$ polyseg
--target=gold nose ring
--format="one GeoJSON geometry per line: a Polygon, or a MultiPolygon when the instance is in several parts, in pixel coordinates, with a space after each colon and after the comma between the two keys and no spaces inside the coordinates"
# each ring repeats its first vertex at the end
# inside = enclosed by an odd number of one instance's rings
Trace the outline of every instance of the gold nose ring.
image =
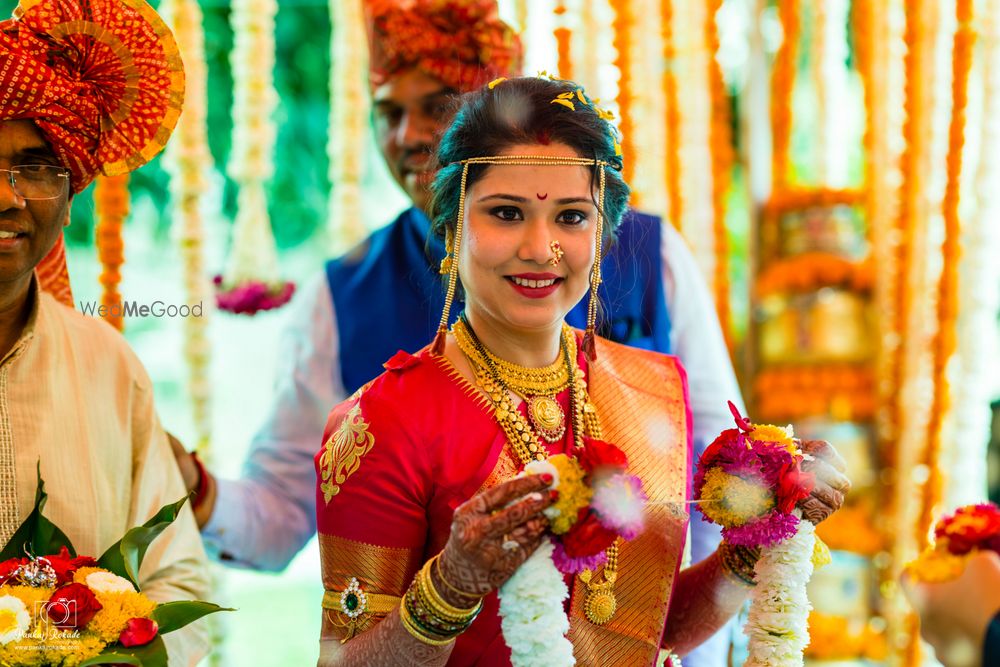
{"type": "Polygon", "coordinates": [[[554,267],[559,265],[565,253],[561,248],[559,241],[552,241],[549,247],[553,254],[553,258],[550,258],[549,263],[554,267]]]}

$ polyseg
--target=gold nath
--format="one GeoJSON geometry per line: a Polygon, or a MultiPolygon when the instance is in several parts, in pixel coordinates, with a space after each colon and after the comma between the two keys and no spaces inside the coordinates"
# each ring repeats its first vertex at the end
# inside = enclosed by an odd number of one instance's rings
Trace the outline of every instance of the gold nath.
{"type": "Polygon", "coordinates": [[[596,350],[594,342],[598,296],[597,291],[602,279],[600,265],[602,253],[604,220],[603,216],[606,182],[606,167],[614,167],[609,162],[591,158],[533,155],[471,157],[458,163],[463,165],[461,178],[458,210],[453,242],[448,255],[440,266],[449,276],[443,311],[431,350],[433,354],[440,355],[444,353],[451,308],[456,290],[458,277],[458,261],[463,235],[468,171],[470,165],[559,166],[583,166],[598,167],[599,185],[597,205],[596,240],[595,262],[591,270],[587,323],[583,344],[583,348],[590,360],[595,360],[596,350]]]}

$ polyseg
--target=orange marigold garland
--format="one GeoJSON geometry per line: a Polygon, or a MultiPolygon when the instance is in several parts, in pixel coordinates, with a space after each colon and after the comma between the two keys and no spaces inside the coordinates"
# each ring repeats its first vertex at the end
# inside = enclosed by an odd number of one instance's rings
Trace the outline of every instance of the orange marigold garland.
{"type": "Polygon", "coordinates": [[[663,75],[663,83],[666,107],[665,119],[666,155],[665,171],[668,202],[667,213],[668,219],[679,231],[682,227],[683,209],[683,201],[680,182],[680,115],[676,72],[677,56],[673,23],[674,17],[673,0],[661,0],[661,29],[665,63],[663,75]]]}
{"type": "Polygon", "coordinates": [[[772,172],[773,190],[778,191],[783,190],[790,181],[790,154],[792,123],[792,100],[796,76],[796,70],[801,27],[798,0],[780,0],[779,5],[779,13],[784,36],[782,43],[775,58],[771,82],[772,92],[771,115],[773,138],[772,172]]]}
{"type": "Polygon", "coordinates": [[[558,68],[559,76],[564,79],[573,79],[573,66],[571,53],[572,35],[572,30],[565,24],[567,8],[564,2],[559,2],[554,10],[556,21],[559,25],[554,29],[553,33],[557,43],[558,63],[558,68]]]}
{"type": "Polygon", "coordinates": [[[124,262],[124,240],[122,234],[123,224],[129,212],[130,200],[129,187],[129,174],[124,174],[119,176],[99,176],[96,180],[94,195],[97,220],[95,231],[95,241],[102,270],[99,280],[103,288],[101,300],[103,308],[102,317],[120,331],[125,327],[121,310],[122,296],[118,290],[121,279],[120,269],[124,262]]]}
{"type": "MultiPolygon", "coordinates": [[[[616,52],[615,65],[619,72],[618,88],[619,130],[622,136],[621,152],[627,157],[624,161],[624,179],[630,183],[634,182],[635,160],[630,157],[635,155],[631,108],[632,94],[632,72],[631,41],[634,19],[630,0],[610,0],[614,13],[613,27],[615,32],[614,45],[616,52]]],[[[633,192],[634,200],[637,193],[633,192]]]]}
{"type": "Polygon", "coordinates": [[[947,365],[955,350],[958,313],[958,265],[961,252],[959,241],[961,230],[959,209],[969,75],[972,67],[973,51],[976,35],[973,26],[973,0],[958,0],[956,7],[958,26],[953,43],[952,114],[949,130],[949,146],[946,163],[947,181],[943,202],[944,236],[941,249],[943,260],[941,275],[939,280],[937,309],[938,327],[932,346],[934,390],[928,425],[928,441],[923,462],[929,469],[930,475],[925,488],[921,514],[917,526],[917,539],[920,546],[926,546],[934,514],[941,499],[943,482],[939,462],[942,445],[942,420],[949,409],[950,397],[947,375],[947,365]]]}
{"type": "Polygon", "coordinates": [[[722,0],[710,0],[708,4],[705,30],[708,49],[708,79],[712,103],[712,119],[710,130],[712,173],[713,229],[715,260],[714,293],[718,316],[728,348],[732,350],[729,286],[728,236],[726,222],[726,202],[734,157],[732,146],[730,108],[722,71],[717,59],[720,45],[716,22],[716,16],[722,4],[722,0]]]}

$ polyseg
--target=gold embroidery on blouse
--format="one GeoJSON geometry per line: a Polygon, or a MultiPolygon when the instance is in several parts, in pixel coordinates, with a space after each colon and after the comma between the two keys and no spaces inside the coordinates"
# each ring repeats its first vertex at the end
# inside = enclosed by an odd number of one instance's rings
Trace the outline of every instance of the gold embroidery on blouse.
{"type": "Polygon", "coordinates": [[[369,432],[369,423],[363,418],[359,401],[347,414],[339,427],[326,442],[320,460],[322,479],[321,488],[327,505],[339,491],[342,484],[359,469],[361,460],[373,447],[375,439],[373,434],[369,432]]]}

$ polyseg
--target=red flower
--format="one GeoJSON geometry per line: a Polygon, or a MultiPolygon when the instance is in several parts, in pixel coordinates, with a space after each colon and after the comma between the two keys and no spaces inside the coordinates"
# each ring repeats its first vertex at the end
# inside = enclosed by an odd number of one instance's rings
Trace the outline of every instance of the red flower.
{"type": "Polygon", "coordinates": [[[72,582],[75,571],[81,567],[93,567],[97,565],[97,561],[91,557],[81,556],[71,558],[66,546],[62,546],[59,554],[44,557],[44,560],[48,562],[56,573],[57,577],[57,585],[62,585],[72,582]]]}
{"type": "Polygon", "coordinates": [[[578,456],[579,463],[588,473],[592,473],[597,469],[603,467],[619,468],[623,470],[627,467],[627,458],[624,452],[614,445],[601,440],[583,437],[584,446],[578,456]]]}
{"type": "Polygon", "coordinates": [[[0,563],[0,585],[4,585],[7,581],[21,565],[25,564],[28,559],[24,558],[12,558],[0,563]]]}
{"type": "Polygon", "coordinates": [[[57,589],[48,600],[47,611],[49,617],[59,629],[79,629],[86,625],[102,607],[102,606],[93,593],[87,586],[77,583],[71,583],[57,589]]]}
{"type": "Polygon", "coordinates": [[[155,621],[147,618],[133,618],[128,620],[126,626],[120,634],[119,641],[123,646],[128,647],[141,646],[149,643],[155,638],[158,632],[158,627],[155,621]]]}
{"type": "Polygon", "coordinates": [[[784,464],[779,474],[779,484],[776,494],[778,510],[786,514],[791,513],[799,501],[809,497],[815,485],[815,477],[814,473],[802,471],[798,462],[784,464]]]}
{"type": "Polygon", "coordinates": [[[594,513],[587,508],[582,508],[578,520],[568,532],[560,537],[566,554],[573,558],[592,556],[602,552],[613,544],[618,535],[602,526],[594,513]]]}
{"type": "Polygon", "coordinates": [[[936,526],[935,534],[938,539],[944,542],[951,553],[961,555],[969,552],[976,548],[982,548],[983,543],[1000,534],[1000,509],[990,504],[980,504],[961,507],[952,515],[941,520],[936,526]]]}

